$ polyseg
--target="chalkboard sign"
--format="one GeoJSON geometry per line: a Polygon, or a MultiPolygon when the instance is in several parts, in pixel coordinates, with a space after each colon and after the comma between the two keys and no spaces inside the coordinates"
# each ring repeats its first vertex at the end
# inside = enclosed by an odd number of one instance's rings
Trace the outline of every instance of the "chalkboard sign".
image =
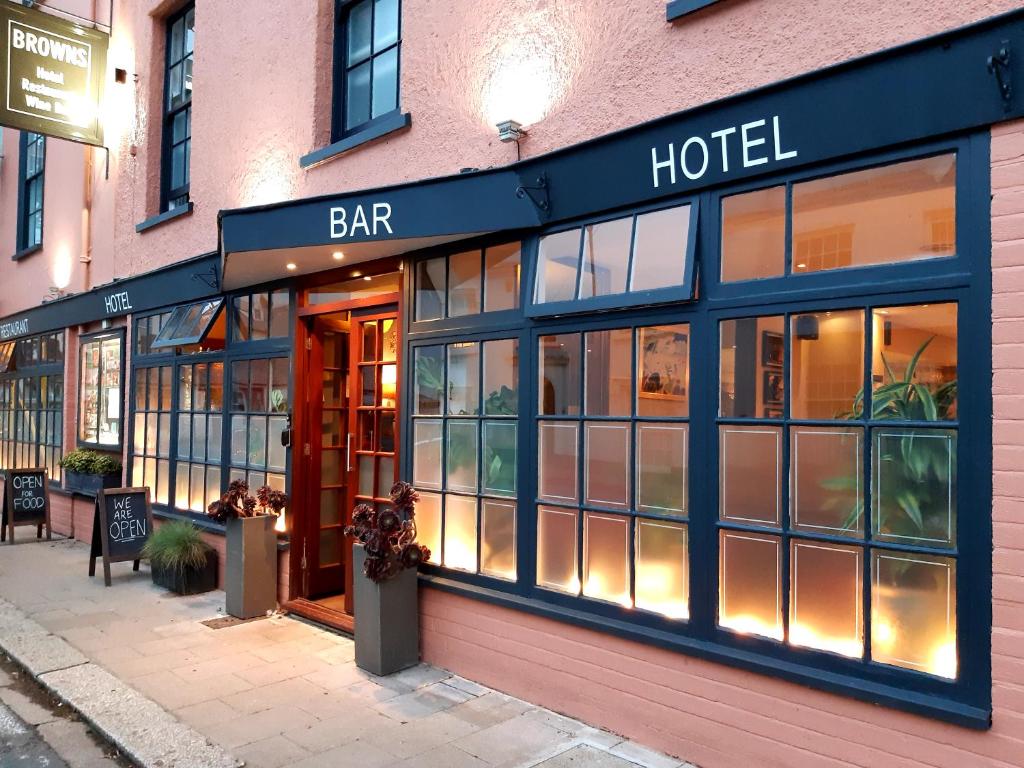
{"type": "Polygon", "coordinates": [[[2,520],[0,527],[0,542],[7,540],[14,544],[14,526],[31,525],[37,526],[37,539],[42,538],[42,530],[45,525],[47,541],[51,539],[50,518],[47,471],[44,467],[28,469],[9,470],[5,471],[5,485],[3,497],[2,520]]]}
{"type": "Polygon", "coordinates": [[[143,547],[153,529],[153,520],[149,487],[108,489],[100,490],[96,500],[89,570],[90,577],[95,576],[96,558],[102,556],[105,586],[111,586],[110,563],[133,561],[133,570],[138,572],[143,547]]]}

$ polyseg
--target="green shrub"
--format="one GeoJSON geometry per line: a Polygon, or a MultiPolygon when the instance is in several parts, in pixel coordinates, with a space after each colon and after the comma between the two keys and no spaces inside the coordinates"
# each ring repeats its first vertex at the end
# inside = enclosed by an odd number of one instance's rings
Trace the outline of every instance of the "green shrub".
{"type": "Polygon", "coordinates": [[[69,453],[61,459],[60,464],[64,469],[81,474],[92,475],[102,475],[120,473],[122,468],[121,462],[117,458],[107,454],[89,450],[79,449],[69,453]]]}
{"type": "Polygon", "coordinates": [[[205,565],[207,554],[212,548],[202,540],[200,531],[193,523],[186,521],[171,521],[162,525],[153,532],[143,548],[143,556],[150,560],[152,566],[181,573],[189,568],[198,569],[205,565]]]}

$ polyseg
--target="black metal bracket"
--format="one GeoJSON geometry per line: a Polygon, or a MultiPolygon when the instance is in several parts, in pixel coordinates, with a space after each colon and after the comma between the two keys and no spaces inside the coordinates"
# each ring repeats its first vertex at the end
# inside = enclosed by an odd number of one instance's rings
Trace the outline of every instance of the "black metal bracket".
{"type": "Polygon", "coordinates": [[[521,184],[516,188],[516,196],[521,199],[528,198],[535,207],[545,214],[550,214],[549,188],[546,173],[541,173],[537,178],[533,186],[521,184]]]}
{"type": "Polygon", "coordinates": [[[198,280],[215,291],[220,292],[220,281],[218,272],[216,268],[211,266],[207,273],[193,273],[191,277],[194,280],[198,280]]]}
{"type": "Polygon", "coordinates": [[[1003,40],[998,51],[987,58],[987,67],[989,72],[995,76],[1005,110],[1009,110],[1012,90],[1010,65],[1011,55],[1010,40],[1003,40]]]}

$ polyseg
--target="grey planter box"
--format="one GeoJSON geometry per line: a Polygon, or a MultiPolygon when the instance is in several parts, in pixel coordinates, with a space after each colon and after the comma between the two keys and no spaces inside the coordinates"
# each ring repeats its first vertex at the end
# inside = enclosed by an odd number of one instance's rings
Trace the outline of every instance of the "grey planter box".
{"type": "Polygon", "coordinates": [[[121,486],[121,473],[119,472],[102,475],[84,474],[65,469],[62,486],[64,490],[87,496],[96,497],[100,489],[117,488],[121,486]]]}
{"type": "Polygon", "coordinates": [[[247,619],[265,615],[277,608],[277,537],[274,528],[276,518],[269,516],[228,519],[226,526],[226,546],[227,558],[225,574],[226,607],[227,613],[238,618],[247,619]]]}
{"type": "Polygon", "coordinates": [[[419,663],[418,600],[417,570],[405,569],[393,578],[378,584],[364,576],[363,568],[366,557],[364,548],[358,544],[353,547],[355,638],[355,659],[357,666],[373,674],[381,676],[391,674],[419,663]]]}

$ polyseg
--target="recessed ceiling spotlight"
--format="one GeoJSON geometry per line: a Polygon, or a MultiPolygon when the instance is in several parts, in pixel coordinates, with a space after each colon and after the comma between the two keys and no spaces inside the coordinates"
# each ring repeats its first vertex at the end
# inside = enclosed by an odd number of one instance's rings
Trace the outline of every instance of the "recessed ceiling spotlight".
{"type": "Polygon", "coordinates": [[[297,269],[297,265],[293,262],[288,262],[286,265],[286,269],[290,271],[293,271],[297,269]]]}
{"type": "Polygon", "coordinates": [[[368,276],[364,276],[364,281],[371,281],[372,279],[372,277],[367,275],[368,276]]]}
{"type": "Polygon", "coordinates": [[[344,253],[341,251],[336,251],[332,253],[332,258],[337,261],[341,261],[344,257],[344,253]]]}

